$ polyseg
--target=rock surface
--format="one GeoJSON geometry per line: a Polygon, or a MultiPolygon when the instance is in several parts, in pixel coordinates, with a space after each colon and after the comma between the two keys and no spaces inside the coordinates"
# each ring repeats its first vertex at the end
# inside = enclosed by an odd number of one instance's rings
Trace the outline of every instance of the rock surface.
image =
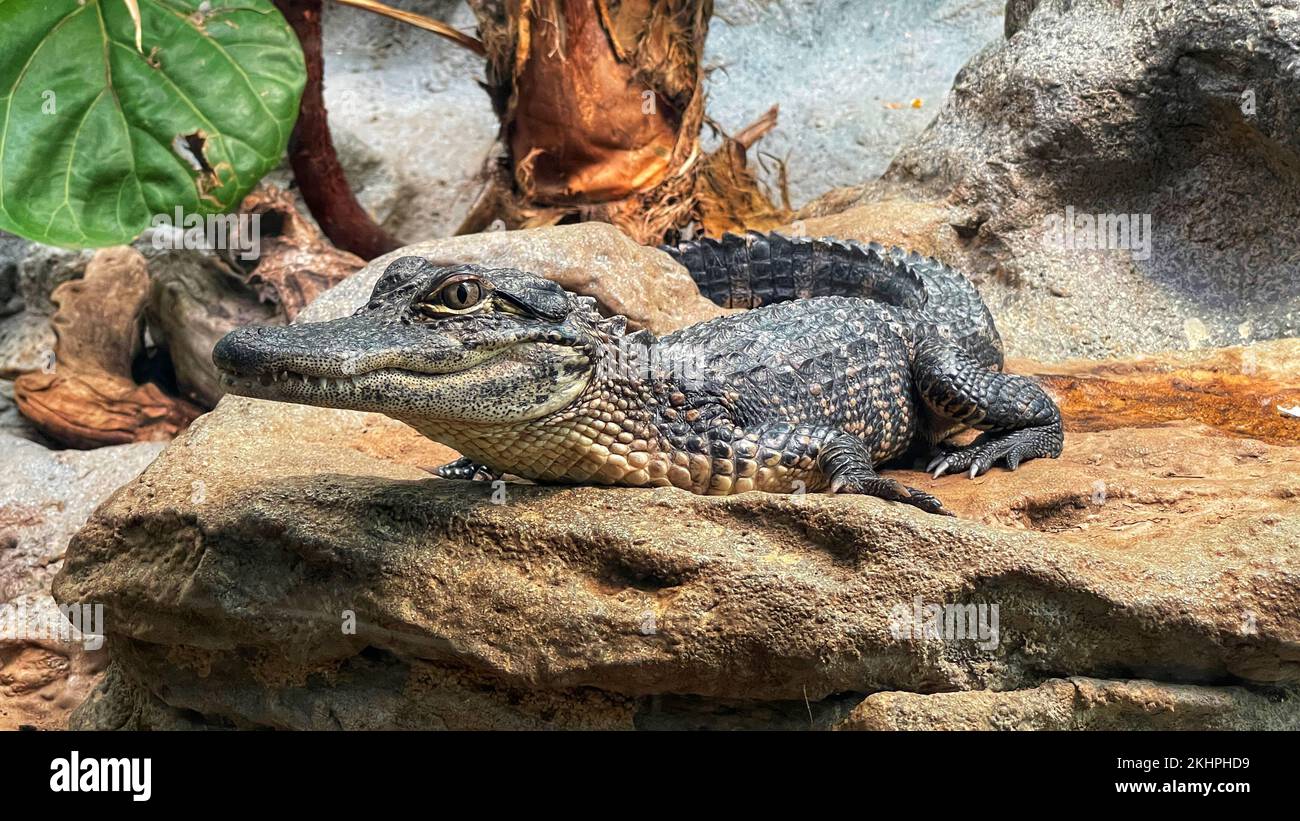
{"type": "MultiPolygon", "coordinates": [[[[113,671],[73,721],[81,727],[689,727],[906,725],[939,703],[907,699],[969,697],[950,711],[953,723],[972,722],[1012,698],[1028,724],[1053,721],[1101,726],[1273,726],[1284,719],[1300,678],[1300,479],[1295,469],[1300,430],[1275,409],[1300,395],[1293,370],[1300,340],[1209,356],[1035,367],[1061,396],[1069,430],[1064,456],[970,479],[901,473],[899,480],[934,491],[962,518],[945,519],[871,498],[750,494],[712,499],[676,491],[463,484],[429,477],[425,470],[453,454],[385,417],[228,397],[180,438],[142,475],[101,507],[75,539],[54,590],[60,602],[105,603],[113,671]],[[1096,686],[1118,703],[1144,704],[1143,688],[1161,688],[1164,708],[1064,709],[1060,689],[1044,682],[1071,676],[1118,680],[1096,686]],[[1199,378],[1240,399],[1223,413],[1188,418],[1170,398],[1195,391],[1199,378]],[[985,632],[974,639],[939,629],[927,607],[985,606],[985,632]],[[1136,394],[1113,425],[1097,409],[1120,389],[1136,394]]],[[[624,301],[622,271],[645,266],[655,256],[596,225],[445,240],[421,251],[537,267],[556,277],[600,270],[607,304],[624,301]]],[[[383,259],[308,307],[304,320],[341,315],[361,304],[383,259]]],[[[645,316],[657,330],[684,317],[645,316]]]]}
{"type": "Polygon", "coordinates": [[[831,195],[805,209],[808,232],[857,236],[886,232],[911,234],[934,253],[986,280],[984,292],[1014,354],[1042,359],[1107,356],[1224,345],[1300,334],[1300,233],[1276,228],[1300,224],[1300,10],[1292,3],[1177,3],[1044,0],[1013,5],[1009,39],[976,55],[961,71],[937,119],[897,155],[882,183],[831,195]],[[1103,250],[1090,250],[1084,236],[1088,218],[1129,216],[1150,245],[1136,254],[1107,229],[1103,250]],[[860,209],[890,200],[904,203],[892,220],[860,209]],[[1068,239],[1048,221],[1071,218],[1077,229],[1068,239]]]}

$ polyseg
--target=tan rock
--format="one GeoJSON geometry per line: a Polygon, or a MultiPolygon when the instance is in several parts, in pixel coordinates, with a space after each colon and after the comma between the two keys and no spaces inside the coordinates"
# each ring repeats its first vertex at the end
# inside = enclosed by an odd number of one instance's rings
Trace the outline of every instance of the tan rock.
{"type": "Polygon", "coordinates": [[[835,728],[842,730],[1112,730],[1158,729],[1164,730],[1247,729],[1293,730],[1300,728],[1300,705],[1295,694],[1257,692],[1243,687],[1212,687],[1170,684],[1140,680],[1121,681],[1074,677],[1067,679],[1052,679],[1034,688],[1002,692],[979,691],[926,694],[893,692],[877,693],[866,698],[835,728]]]}
{"type": "MultiPolygon", "coordinates": [[[[336,287],[323,302],[331,312],[340,301],[355,305],[363,304],[386,265],[402,256],[421,255],[438,264],[474,263],[498,267],[516,267],[552,279],[570,291],[594,297],[607,313],[627,316],[630,329],[646,328],[658,335],[726,313],[701,295],[686,270],[655,249],[636,244],[616,228],[605,223],[585,223],[540,229],[489,232],[416,243],[372,261],[365,271],[336,287]]],[[[307,319],[322,319],[322,311],[313,304],[303,317],[307,319]]]]}

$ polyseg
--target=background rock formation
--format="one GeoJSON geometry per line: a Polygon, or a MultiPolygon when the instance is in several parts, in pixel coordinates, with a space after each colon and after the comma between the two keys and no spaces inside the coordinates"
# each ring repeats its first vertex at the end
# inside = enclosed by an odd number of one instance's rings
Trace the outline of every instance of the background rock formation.
{"type": "Polygon", "coordinates": [[[1042,0],[1010,4],[1006,41],[986,48],[961,70],[939,116],[900,152],[880,182],[826,196],[804,211],[808,233],[876,230],[855,209],[901,199],[894,228],[928,237],[935,253],[984,278],[983,289],[1013,353],[1041,358],[1098,357],[1231,344],[1300,334],[1300,214],[1300,9],[1291,3],[1216,2],[1187,3],[1042,0]],[[1066,208],[1088,215],[1150,215],[1154,236],[1148,260],[1121,250],[1092,251],[1045,241],[1048,216],[1066,217],[1066,208]]]}

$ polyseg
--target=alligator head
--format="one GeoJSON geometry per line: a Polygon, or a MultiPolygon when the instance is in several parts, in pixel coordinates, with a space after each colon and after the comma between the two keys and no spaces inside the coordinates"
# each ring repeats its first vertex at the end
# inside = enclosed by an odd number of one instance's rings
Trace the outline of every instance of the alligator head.
{"type": "Polygon", "coordinates": [[[549,280],[517,270],[464,265],[439,267],[420,257],[403,257],[392,263],[378,281],[367,304],[350,317],[316,323],[238,329],[223,337],[212,353],[227,391],[251,397],[319,406],[379,412],[409,422],[512,424],[540,418],[571,405],[590,386],[601,364],[603,346],[622,329],[622,318],[602,319],[591,298],[575,296],[549,280]]]}

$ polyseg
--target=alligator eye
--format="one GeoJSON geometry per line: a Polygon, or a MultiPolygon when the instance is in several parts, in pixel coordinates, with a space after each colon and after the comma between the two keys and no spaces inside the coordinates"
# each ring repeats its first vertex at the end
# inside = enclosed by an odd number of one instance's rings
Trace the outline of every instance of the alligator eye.
{"type": "Polygon", "coordinates": [[[475,305],[483,298],[483,287],[476,280],[462,280],[448,285],[441,290],[440,297],[443,304],[453,310],[461,310],[469,308],[475,305]]]}

